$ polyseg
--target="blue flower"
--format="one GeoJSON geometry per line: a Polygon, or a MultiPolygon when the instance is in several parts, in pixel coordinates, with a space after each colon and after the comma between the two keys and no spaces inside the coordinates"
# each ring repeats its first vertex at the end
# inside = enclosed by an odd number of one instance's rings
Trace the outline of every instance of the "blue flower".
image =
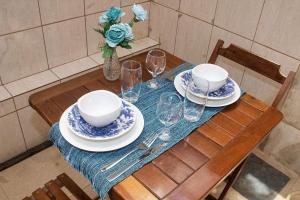
{"type": "Polygon", "coordinates": [[[110,9],[105,12],[104,13],[104,14],[99,17],[99,23],[102,24],[113,21],[115,22],[119,21],[121,17],[125,15],[125,13],[120,9],[122,8],[116,7],[111,7],[110,9]]]}
{"type": "Polygon", "coordinates": [[[132,10],[135,16],[135,19],[138,21],[145,21],[147,18],[147,11],[145,11],[143,7],[141,5],[137,5],[135,3],[132,7],[132,10]]]}
{"type": "Polygon", "coordinates": [[[113,48],[120,44],[123,40],[133,40],[134,36],[133,37],[132,29],[128,24],[124,23],[118,23],[120,24],[115,24],[111,26],[109,30],[107,31],[105,35],[106,39],[106,43],[111,47],[113,48]]]}

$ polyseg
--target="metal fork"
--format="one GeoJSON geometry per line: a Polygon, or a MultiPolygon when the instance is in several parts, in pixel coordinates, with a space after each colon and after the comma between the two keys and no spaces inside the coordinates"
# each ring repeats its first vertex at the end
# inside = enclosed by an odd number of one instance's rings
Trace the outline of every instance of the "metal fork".
{"type": "Polygon", "coordinates": [[[100,171],[103,172],[113,167],[128,156],[134,152],[138,150],[142,150],[147,149],[153,144],[158,137],[159,135],[159,133],[155,133],[146,139],[141,143],[134,149],[130,151],[121,157],[106,164],[101,167],[100,171]]]}

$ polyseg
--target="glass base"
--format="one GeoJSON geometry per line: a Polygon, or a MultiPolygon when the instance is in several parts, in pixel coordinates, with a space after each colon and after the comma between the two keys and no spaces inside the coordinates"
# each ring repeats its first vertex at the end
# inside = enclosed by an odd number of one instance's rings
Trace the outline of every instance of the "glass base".
{"type": "Polygon", "coordinates": [[[166,142],[170,140],[170,130],[168,128],[164,128],[161,132],[159,138],[161,140],[166,142]]]}
{"type": "Polygon", "coordinates": [[[158,89],[160,86],[158,82],[154,79],[153,79],[149,81],[147,85],[148,87],[149,88],[154,89],[158,89]]]}

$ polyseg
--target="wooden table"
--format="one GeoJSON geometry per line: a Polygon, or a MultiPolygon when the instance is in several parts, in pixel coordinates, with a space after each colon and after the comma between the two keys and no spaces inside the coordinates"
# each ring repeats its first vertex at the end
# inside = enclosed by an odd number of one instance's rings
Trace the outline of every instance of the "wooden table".
{"type": "MultiPolygon", "coordinates": [[[[134,199],[139,200],[168,199],[189,200],[193,199],[212,198],[207,196],[214,187],[228,176],[228,184],[226,191],[238,173],[242,163],[251,152],[268,134],[282,119],[282,114],[276,109],[267,105],[261,101],[246,94],[236,103],[227,107],[225,110],[215,116],[210,120],[172,148],[114,187],[110,192],[110,196],[114,199],[134,199]]],[[[105,80],[101,71],[99,70],[57,85],[34,94],[30,98],[30,105],[51,125],[58,121],[63,111],[77,100],[81,96],[86,93],[98,89],[104,89],[113,91],[117,93],[121,91],[119,81],[111,82],[105,80]]],[[[167,53],[167,67],[170,69],[184,62],[184,61],[172,55],[167,53]]],[[[144,63],[146,52],[131,58],[143,62],[143,80],[147,80],[151,77],[146,71],[144,67],[144,63]]],[[[224,197],[224,193],[220,199],[224,197]]]]}

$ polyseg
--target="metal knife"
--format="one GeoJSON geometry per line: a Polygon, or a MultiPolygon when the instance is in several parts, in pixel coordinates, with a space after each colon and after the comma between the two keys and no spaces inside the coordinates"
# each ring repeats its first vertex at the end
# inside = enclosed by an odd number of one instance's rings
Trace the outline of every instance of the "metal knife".
{"type": "Polygon", "coordinates": [[[120,176],[132,167],[140,162],[144,159],[157,151],[166,144],[161,144],[156,146],[152,148],[151,148],[140,156],[135,160],[131,161],[123,166],[121,167],[117,170],[108,176],[107,179],[110,183],[111,182],[120,176]]]}
{"type": "Polygon", "coordinates": [[[172,70],[170,70],[164,73],[160,76],[157,78],[163,79],[167,79],[171,81],[173,81],[175,76],[177,75],[177,72],[191,65],[190,63],[184,63],[186,64],[182,64],[181,66],[176,68],[172,70]]]}

